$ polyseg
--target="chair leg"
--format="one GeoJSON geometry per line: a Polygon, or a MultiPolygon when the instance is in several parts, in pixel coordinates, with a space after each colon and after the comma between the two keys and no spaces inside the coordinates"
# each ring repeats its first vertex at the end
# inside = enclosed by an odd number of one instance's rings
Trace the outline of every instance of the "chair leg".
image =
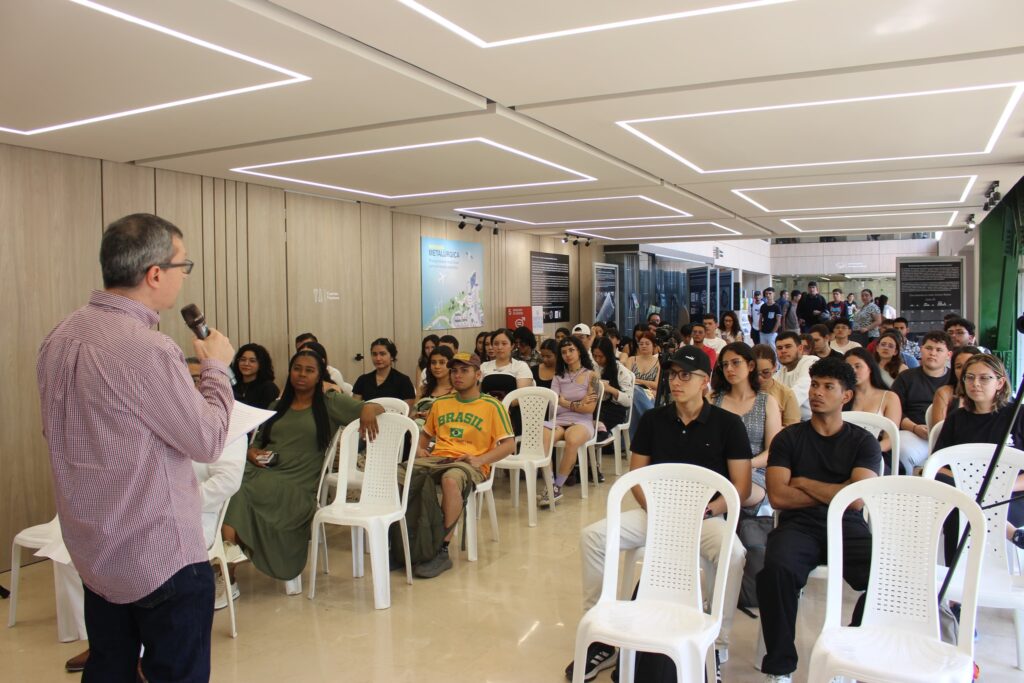
{"type": "Polygon", "coordinates": [[[388,541],[387,526],[377,522],[372,522],[366,532],[369,537],[370,558],[374,593],[375,609],[386,609],[390,607],[390,577],[388,557],[388,541]]]}
{"type": "MultiPolygon", "coordinates": [[[[537,516],[536,481],[537,469],[532,463],[527,465],[523,471],[525,479],[527,497],[528,519],[528,526],[533,527],[537,526],[537,516]]],[[[545,478],[547,481],[547,469],[545,469],[545,478]]],[[[516,478],[518,479],[519,474],[516,470],[516,478]]]]}
{"type": "Polygon", "coordinates": [[[364,532],[361,527],[351,526],[353,574],[354,579],[364,576],[365,569],[364,564],[364,532]]]}
{"type": "Polygon", "coordinates": [[[1016,609],[1014,612],[1014,624],[1016,636],[1017,660],[1017,668],[1024,671],[1024,609],[1016,609]]]}
{"type": "Polygon", "coordinates": [[[581,446],[579,450],[583,450],[582,454],[578,452],[577,457],[577,464],[580,475],[581,496],[583,500],[588,498],[588,481],[590,465],[589,447],[585,447],[581,446]]]}
{"type": "MultiPolygon", "coordinates": [[[[231,637],[236,639],[237,633],[235,607],[229,577],[227,564],[223,554],[218,557],[218,563],[226,589],[231,631],[231,637]]],[[[314,570],[310,573],[315,575],[315,564],[313,564],[314,570]]],[[[311,576],[311,589],[312,591],[313,579],[311,576]]]]}
{"type": "Polygon", "coordinates": [[[618,476],[622,474],[622,438],[621,436],[622,432],[618,432],[615,436],[613,443],[614,455],[614,465],[615,475],[618,476]]]}
{"type": "Polygon", "coordinates": [[[323,573],[328,574],[329,570],[327,546],[326,533],[326,529],[325,525],[321,525],[320,530],[320,538],[319,540],[322,545],[322,555],[321,553],[323,568],[323,573]]]}
{"type": "Polygon", "coordinates": [[[405,516],[403,516],[399,521],[402,539],[407,581],[409,585],[413,584],[411,561],[411,554],[409,544],[409,538],[407,524],[405,516]]]}
{"type": "Polygon", "coordinates": [[[478,560],[477,533],[478,522],[477,524],[479,501],[475,491],[469,495],[464,515],[464,541],[466,545],[468,561],[475,562],[478,560]]]}
{"type": "Polygon", "coordinates": [[[519,508],[519,489],[520,469],[509,469],[508,471],[510,482],[510,492],[514,508],[519,508]]]}
{"type": "Polygon", "coordinates": [[[628,650],[624,648],[620,648],[619,669],[619,679],[620,683],[634,683],[635,663],[636,652],[633,650],[628,650]]]}
{"type": "MultiPolygon", "coordinates": [[[[315,516],[311,537],[309,591],[308,597],[311,601],[315,597],[316,570],[319,548],[320,527],[322,527],[322,523],[315,516]]],[[[226,590],[230,593],[230,586],[226,586],[226,590]]],[[[229,579],[225,578],[226,583],[229,579]]]]}
{"type": "Polygon", "coordinates": [[[488,490],[483,493],[488,509],[494,542],[500,542],[500,538],[495,501],[492,490],[488,490]]]}
{"type": "Polygon", "coordinates": [[[71,642],[87,639],[83,613],[84,605],[84,591],[82,582],[76,570],[70,565],[54,561],[52,565],[55,593],[58,640],[62,642],[71,642]]]}
{"type": "Polygon", "coordinates": [[[11,560],[11,579],[9,613],[8,627],[13,627],[16,622],[16,612],[19,589],[21,557],[21,547],[16,543],[12,543],[11,560]]]}
{"type": "Polygon", "coordinates": [[[545,485],[547,489],[550,502],[549,509],[553,512],[555,509],[556,505],[554,501],[554,493],[553,489],[554,485],[554,471],[553,466],[549,464],[542,469],[545,481],[545,485]]]}

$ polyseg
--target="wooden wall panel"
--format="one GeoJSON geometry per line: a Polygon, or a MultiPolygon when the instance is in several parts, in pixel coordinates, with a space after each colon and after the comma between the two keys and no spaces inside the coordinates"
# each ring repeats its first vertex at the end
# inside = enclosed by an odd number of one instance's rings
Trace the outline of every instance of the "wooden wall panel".
{"type": "Polygon", "coordinates": [[[102,188],[103,222],[104,226],[121,217],[134,213],[155,213],[155,169],[108,161],[102,161],[102,188]]]}
{"type": "Polygon", "coordinates": [[[237,264],[236,291],[237,299],[236,303],[238,315],[238,328],[235,339],[236,347],[250,341],[250,317],[248,283],[248,244],[247,201],[248,185],[240,182],[236,187],[236,238],[235,259],[237,264]]]}
{"type": "MultiPolygon", "coordinates": [[[[395,309],[396,290],[394,276],[392,212],[385,207],[368,204],[360,204],[360,248],[358,260],[362,265],[362,325],[366,339],[381,337],[395,338],[395,309]]],[[[405,354],[400,353],[400,359],[405,360],[405,354]]],[[[366,364],[367,372],[370,364],[366,364]]]]}
{"type": "Polygon", "coordinates": [[[233,181],[225,181],[225,247],[224,251],[225,273],[225,284],[227,305],[226,327],[229,338],[238,340],[238,281],[237,252],[237,227],[236,220],[237,198],[237,183],[233,181]]]}
{"type": "MultiPolygon", "coordinates": [[[[229,181],[214,178],[214,188],[213,201],[214,205],[213,218],[214,251],[211,259],[208,255],[208,263],[212,263],[215,276],[215,286],[212,297],[216,302],[215,316],[212,320],[212,324],[218,329],[230,336],[228,321],[228,308],[227,303],[228,289],[226,285],[227,269],[226,208],[225,186],[229,181]]],[[[206,319],[211,320],[208,313],[206,319]]]]}
{"type": "MultiPolygon", "coordinates": [[[[422,338],[421,321],[420,273],[420,217],[406,214],[394,213],[392,220],[392,248],[394,279],[394,339],[399,349],[418,351],[419,345],[422,338]]],[[[399,356],[398,369],[416,380],[416,358],[418,353],[403,353],[399,356]]]]}
{"type": "Polygon", "coordinates": [[[204,268],[203,274],[204,292],[204,313],[209,324],[216,326],[217,315],[216,280],[214,221],[214,182],[212,178],[202,177],[202,245],[204,268]]]}
{"type": "Polygon", "coordinates": [[[10,146],[0,145],[0,260],[0,291],[7,293],[9,319],[0,328],[0,375],[7,390],[0,393],[0,415],[3,421],[0,461],[4,464],[0,484],[0,572],[10,567],[10,542],[14,535],[28,526],[48,521],[55,514],[48,451],[42,433],[35,367],[38,345],[59,321],[87,302],[91,289],[102,286],[98,256],[103,221],[101,165],[99,161],[10,146]]]}
{"type": "Polygon", "coordinates": [[[194,303],[205,311],[204,265],[202,235],[202,177],[194,175],[161,170],[157,170],[155,180],[155,205],[157,214],[173,223],[182,230],[188,258],[195,263],[192,273],[186,278],[176,305],[173,309],[161,313],[160,329],[173,338],[182,348],[186,356],[194,355],[192,343],[194,335],[184,323],[180,315],[180,308],[188,303],[194,303]]]}
{"type": "Polygon", "coordinates": [[[287,271],[284,191],[250,184],[247,188],[246,216],[248,240],[248,306],[250,311],[249,326],[249,340],[267,347],[274,363],[278,387],[283,388],[292,346],[288,323],[288,284],[287,271]]]}
{"type": "Polygon", "coordinates": [[[368,341],[362,329],[362,267],[375,267],[360,260],[360,209],[358,204],[286,192],[288,279],[288,309],[289,331],[292,337],[303,331],[313,331],[327,351],[331,365],[339,369],[349,383],[365,371],[363,363],[353,360],[358,352],[368,357],[368,341]]]}

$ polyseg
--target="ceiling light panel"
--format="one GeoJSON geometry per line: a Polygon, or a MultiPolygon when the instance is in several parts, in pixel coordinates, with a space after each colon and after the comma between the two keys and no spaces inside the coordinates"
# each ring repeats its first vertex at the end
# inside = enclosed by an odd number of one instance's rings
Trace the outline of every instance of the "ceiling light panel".
{"type": "Polygon", "coordinates": [[[465,207],[455,208],[457,212],[534,226],[540,226],[571,223],[599,223],[662,219],[674,219],[693,216],[686,211],[643,195],[598,197],[465,207]]]}
{"type": "Polygon", "coordinates": [[[698,173],[707,174],[980,155],[990,153],[1024,92],[1023,84],[1016,82],[925,91],[725,109],[619,121],[618,126],[698,173]]]}
{"type": "Polygon", "coordinates": [[[547,186],[592,182],[594,177],[512,147],[482,137],[435,141],[385,148],[361,150],[233,168],[235,172],[322,189],[326,189],[389,200],[403,199],[492,190],[547,186]],[[397,169],[422,169],[421,173],[400,173],[397,169]]]}
{"type": "Polygon", "coordinates": [[[0,62],[18,67],[0,70],[0,131],[23,135],[37,135],[113,119],[307,81],[305,75],[151,21],[87,0],[37,0],[18,4],[15,12],[9,4],[0,11],[0,62]]]}
{"type": "Polygon", "coordinates": [[[749,0],[732,2],[720,0],[648,0],[643,3],[595,3],[589,0],[567,0],[557,3],[523,1],[511,3],[492,0],[469,3],[458,0],[397,0],[402,4],[480,48],[495,48],[561,38],[590,33],[628,28],[773,5],[786,4],[795,0],[749,0]]]}
{"type": "Polygon", "coordinates": [[[801,233],[829,233],[929,229],[939,230],[954,227],[960,211],[955,210],[860,214],[853,215],[792,217],[780,219],[782,223],[801,233]]]}
{"type": "Polygon", "coordinates": [[[611,241],[637,241],[687,239],[714,237],[728,237],[741,235],[741,232],[716,222],[682,222],[678,223],[636,225],[628,226],[571,228],[568,233],[611,241]]]}
{"type": "Polygon", "coordinates": [[[731,189],[732,193],[765,213],[891,207],[922,206],[961,203],[966,201],[977,179],[976,175],[949,176],[792,185],[731,189]]]}

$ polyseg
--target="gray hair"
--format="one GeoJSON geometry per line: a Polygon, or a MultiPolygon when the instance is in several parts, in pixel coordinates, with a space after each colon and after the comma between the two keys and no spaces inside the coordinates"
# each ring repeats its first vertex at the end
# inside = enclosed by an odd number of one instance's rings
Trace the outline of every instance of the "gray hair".
{"type": "Polygon", "coordinates": [[[150,267],[170,261],[174,254],[173,237],[183,238],[183,234],[174,224],[153,214],[139,213],[126,216],[111,223],[103,233],[100,252],[100,261],[105,288],[133,288],[141,282],[150,267]]]}

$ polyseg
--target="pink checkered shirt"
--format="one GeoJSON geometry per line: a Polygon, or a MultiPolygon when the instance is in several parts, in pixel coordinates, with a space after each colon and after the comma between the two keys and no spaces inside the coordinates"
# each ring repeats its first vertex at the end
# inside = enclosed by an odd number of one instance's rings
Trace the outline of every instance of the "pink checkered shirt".
{"type": "Polygon", "coordinates": [[[200,390],[196,390],[179,347],[168,337],[152,329],[160,317],[145,305],[111,292],[93,291],[88,304],[72,313],[51,332],[40,348],[37,365],[44,433],[49,445],[57,507],[66,546],[86,586],[110,602],[122,604],[138,600],[154,591],[185,565],[206,561],[207,555],[201,523],[201,500],[191,461],[213,462],[223,450],[233,398],[226,367],[221,361],[203,360],[200,390]]]}

